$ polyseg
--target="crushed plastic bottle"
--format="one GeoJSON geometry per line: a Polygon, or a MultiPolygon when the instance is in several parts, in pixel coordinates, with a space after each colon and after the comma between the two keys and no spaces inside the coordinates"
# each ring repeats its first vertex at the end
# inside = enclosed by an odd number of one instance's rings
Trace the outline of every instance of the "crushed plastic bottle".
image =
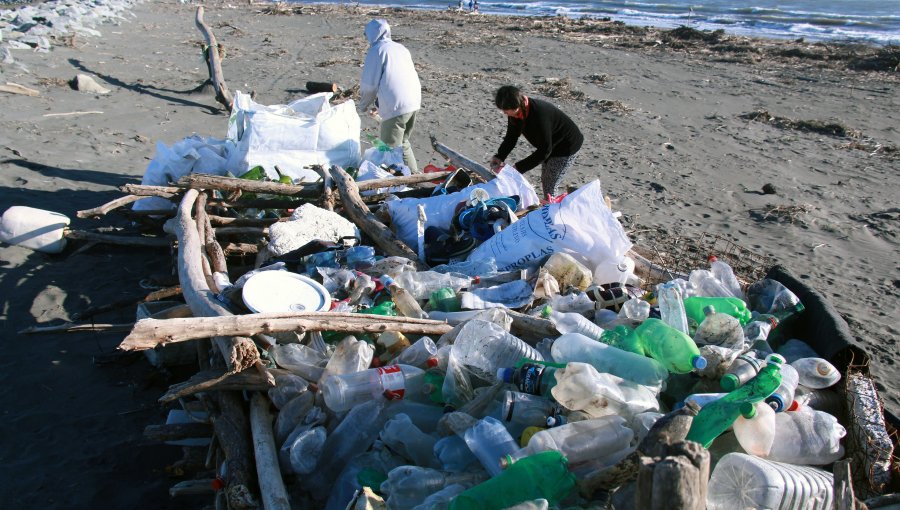
{"type": "Polygon", "coordinates": [[[398,284],[388,275],[383,275],[380,280],[390,294],[398,312],[406,317],[419,318],[427,318],[428,316],[422,309],[412,294],[398,284]]]}
{"type": "Polygon", "coordinates": [[[413,272],[403,272],[394,279],[397,284],[408,291],[416,300],[428,300],[432,294],[442,288],[450,288],[457,292],[462,289],[469,287],[472,283],[473,279],[468,277],[433,271],[423,271],[413,272]]]}
{"type": "Polygon", "coordinates": [[[743,299],[743,293],[742,288],[730,265],[720,260],[714,255],[709,255],[708,260],[710,263],[710,271],[717,280],[729,291],[731,296],[743,299]]]}
{"type": "Polygon", "coordinates": [[[554,310],[549,306],[545,306],[542,311],[542,316],[549,319],[561,334],[572,333],[578,333],[598,341],[600,340],[604,332],[604,330],[582,315],[578,313],[570,312],[561,312],[554,310]]]}
{"type": "Polygon", "coordinates": [[[567,409],[573,411],[581,411],[592,417],[597,418],[613,414],[617,414],[629,419],[636,414],[647,411],[657,411],[659,407],[656,392],[652,389],[607,373],[600,373],[592,366],[586,363],[570,362],[565,368],[556,371],[555,376],[556,383],[550,390],[554,399],[567,409]]]}
{"type": "Polygon", "coordinates": [[[501,462],[507,455],[512,455],[519,450],[514,439],[503,424],[499,421],[492,417],[484,417],[473,426],[466,430],[463,437],[469,448],[491,477],[501,474],[503,468],[501,462]]]}
{"type": "Polygon", "coordinates": [[[776,414],[774,444],[767,458],[774,461],[808,465],[825,465],[833,463],[844,456],[844,448],[839,442],[846,434],[845,428],[838,423],[835,417],[827,413],[807,408],[801,408],[796,411],[776,414]]]}
{"type": "Polygon", "coordinates": [[[744,332],[739,320],[727,314],[721,313],[716,313],[714,306],[710,305],[703,310],[706,316],[702,323],[698,327],[693,337],[695,341],[698,345],[714,345],[734,349],[738,349],[742,348],[744,341],[744,332]]]}
{"type": "Polygon", "coordinates": [[[720,386],[727,392],[733,391],[747,382],[758,374],[761,369],[765,366],[766,362],[756,358],[748,353],[737,357],[725,374],[720,380],[720,386]]]}
{"type": "Polygon", "coordinates": [[[602,461],[629,447],[634,435],[633,429],[629,428],[625,419],[620,416],[613,415],[595,419],[580,421],[563,425],[540,431],[532,436],[527,447],[518,452],[516,458],[519,458],[545,451],[555,450],[563,454],[571,465],[587,461],[602,461]]]}
{"type": "Polygon", "coordinates": [[[791,366],[795,368],[798,373],[799,377],[798,383],[810,389],[823,389],[834,385],[840,380],[841,376],[840,372],[830,363],[826,360],[816,357],[811,358],[801,358],[790,363],[791,366]]]}
{"type": "Polygon", "coordinates": [[[660,312],[660,319],[667,324],[685,334],[690,334],[687,318],[685,311],[682,292],[674,282],[668,282],[657,285],[656,295],[660,312]]]}
{"type": "Polygon", "coordinates": [[[428,398],[424,388],[424,371],[418,368],[405,365],[391,365],[384,367],[374,368],[346,374],[338,374],[325,378],[322,382],[320,387],[326,405],[335,412],[346,411],[368,401],[381,398],[389,400],[397,400],[407,398],[428,398]]]}

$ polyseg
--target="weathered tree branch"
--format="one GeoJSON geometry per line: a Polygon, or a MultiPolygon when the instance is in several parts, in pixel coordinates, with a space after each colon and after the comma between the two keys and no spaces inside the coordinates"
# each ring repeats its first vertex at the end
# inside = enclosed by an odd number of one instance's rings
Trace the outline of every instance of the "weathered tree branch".
{"type": "Polygon", "coordinates": [[[478,177],[487,182],[495,178],[495,174],[489,169],[468,158],[460,153],[438,142],[434,136],[430,136],[433,149],[448,159],[450,163],[457,167],[467,169],[475,173],[478,177]]]}
{"type": "Polygon", "coordinates": [[[76,212],[76,216],[80,218],[89,218],[103,216],[107,214],[110,211],[134,202],[144,197],[133,195],[128,195],[114,200],[95,208],[78,211],[76,212]]]}
{"type": "Polygon", "coordinates": [[[203,19],[204,10],[202,6],[199,6],[196,13],[195,21],[196,25],[203,35],[207,44],[206,58],[209,72],[210,80],[216,91],[216,100],[224,106],[229,112],[232,109],[234,100],[225,82],[224,75],[222,70],[218,44],[211,30],[206,24],[203,19]]]}

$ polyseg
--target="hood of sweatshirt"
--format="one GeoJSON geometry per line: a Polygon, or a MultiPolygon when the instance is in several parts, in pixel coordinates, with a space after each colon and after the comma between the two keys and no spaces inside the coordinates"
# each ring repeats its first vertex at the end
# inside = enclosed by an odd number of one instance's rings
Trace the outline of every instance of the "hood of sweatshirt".
{"type": "Polygon", "coordinates": [[[391,39],[390,27],[387,21],[383,19],[373,19],[365,26],[365,35],[370,45],[374,44],[382,39],[389,40],[391,39]]]}

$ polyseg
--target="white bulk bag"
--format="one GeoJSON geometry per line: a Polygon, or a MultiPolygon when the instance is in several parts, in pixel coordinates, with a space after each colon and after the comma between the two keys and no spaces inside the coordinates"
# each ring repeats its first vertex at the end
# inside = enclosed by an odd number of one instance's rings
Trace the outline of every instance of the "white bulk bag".
{"type": "Polygon", "coordinates": [[[277,180],[276,165],[282,174],[304,181],[318,181],[319,175],[307,167],[314,165],[358,166],[360,158],[360,119],[352,99],[337,105],[330,105],[331,92],[319,93],[282,105],[265,106],[254,102],[248,95],[236,92],[234,104],[228,127],[228,139],[236,145],[230,153],[226,169],[235,175],[240,175],[258,165],[262,165],[271,179],[277,180]]]}
{"type": "Polygon", "coordinates": [[[596,180],[567,195],[560,203],[546,205],[528,214],[483,243],[470,253],[468,260],[484,260],[494,258],[499,271],[509,271],[538,265],[550,255],[556,252],[568,253],[589,267],[595,267],[609,260],[620,261],[632,245],[619,222],[604,201],[599,180],[596,180]]]}

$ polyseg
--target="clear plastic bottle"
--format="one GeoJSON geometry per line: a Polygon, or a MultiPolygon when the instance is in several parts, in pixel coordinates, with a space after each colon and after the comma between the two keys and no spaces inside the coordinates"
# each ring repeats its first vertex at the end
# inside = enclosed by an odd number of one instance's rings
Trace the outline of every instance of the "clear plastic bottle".
{"type": "Polygon", "coordinates": [[[767,340],[769,334],[778,324],[778,320],[774,316],[768,315],[757,315],[755,319],[748,323],[744,327],[744,332],[745,342],[749,344],[751,349],[759,354],[763,357],[775,352],[767,340]]]}
{"type": "Polygon", "coordinates": [[[382,275],[381,281],[390,294],[392,300],[395,304],[397,311],[404,316],[415,318],[427,318],[428,316],[423,310],[412,294],[400,286],[388,275],[382,275]]]}
{"type": "Polygon", "coordinates": [[[714,306],[710,305],[703,310],[706,316],[702,323],[698,327],[693,337],[695,341],[698,345],[714,345],[721,346],[733,349],[739,349],[743,347],[744,339],[744,332],[739,320],[727,314],[716,313],[714,306]]]}
{"type": "Polygon", "coordinates": [[[542,316],[551,320],[559,333],[563,334],[570,333],[579,333],[595,340],[600,340],[604,332],[604,330],[582,315],[578,313],[570,312],[561,312],[553,310],[550,306],[545,306],[542,311],[542,316]]]}
{"type": "Polygon", "coordinates": [[[687,396],[674,407],[679,410],[682,407],[688,402],[692,402],[701,408],[710,403],[724,397],[728,393],[695,393],[687,396]]]}
{"type": "Polygon", "coordinates": [[[516,461],[499,475],[456,496],[450,504],[450,510],[493,510],[515,506],[516,504],[537,499],[545,499],[553,507],[570,494],[575,487],[575,475],[569,472],[567,459],[558,451],[548,451],[525,457],[516,461]]]}
{"type": "Polygon", "coordinates": [[[318,462],[327,437],[326,429],[322,426],[317,426],[298,435],[294,440],[290,448],[289,453],[290,462],[292,471],[296,474],[304,475],[312,472],[318,462]]]}
{"type": "Polygon", "coordinates": [[[684,307],[683,297],[681,292],[676,284],[672,282],[657,284],[657,298],[661,320],[670,326],[686,334],[690,334],[684,307]]]}
{"type": "Polygon", "coordinates": [[[380,345],[384,348],[384,352],[379,357],[380,362],[383,364],[388,362],[396,357],[411,345],[408,338],[402,333],[393,331],[385,331],[378,336],[376,343],[380,345]]]}
{"type": "Polygon", "coordinates": [[[625,302],[619,312],[618,317],[622,319],[628,319],[643,320],[650,316],[651,305],[646,301],[639,298],[634,298],[625,302]]]}
{"type": "Polygon", "coordinates": [[[392,361],[397,364],[403,364],[413,366],[424,369],[430,368],[429,360],[435,357],[437,350],[436,345],[432,339],[426,336],[421,338],[405,349],[400,352],[392,361]]]}
{"type": "Polygon", "coordinates": [[[471,486],[485,479],[485,475],[477,472],[461,473],[447,473],[428,468],[408,465],[392,469],[388,474],[388,479],[381,484],[380,488],[381,492],[387,495],[386,501],[390,509],[405,510],[410,509],[419,504],[431,494],[438,491],[451,484],[462,484],[466,486],[471,486]]]}
{"type": "Polygon", "coordinates": [[[502,471],[501,459],[516,453],[519,449],[514,439],[504,425],[493,417],[484,417],[473,426],[466,430],[463,437],[469,448],[478,459],[489,475],[493,477],[499,475],[502,471]]]}
{"type": "Polygon", "coordinates": [[[785,363],[781,367],[782,382],[770,396],[766,398],[766,402],[773,407],[776,412],[783,412],[791,409],[794,401],[794,394],[797,388],[799,380],[799,373],[790,365],[785,363]]]}
{"type": "Polygon", "coordinates": [[[764,508],[786,510],[799,510],[809,508],[811,503],[815,502],[815,508],[833,508],[833,477],[831,473],[814,467],[798,466],[772,461],[741,453],[730,453],[723,456],[716,466],[709,480],[707,498],[707,510],[729,510],[737,508],[764,508]]]}
{"type": "Polygon", "coordinates": [[[405,271],[397,276],[394,280],[401,287],[405,289],[417,300],[426,300],[430,298],[433,292],[443,288],[452,288],[455,292],[468,287],[472,284],[473,279],[468,277],[432,271],[405,271]]]}
{"type": "Polygon", "coordinates": [[[419,466],[438,467],[433,451],[436,438],[423,432],[413,424],[408,415],[400,413],[388,420],[381,432],[380,437],[384,444],[401,456],[419,466]]]}
{"type": "Polygon", "coordinates": [[[751,379],[756,376],[766,363],[764,360],[760,360],[749,354],[742,354],[736,358],[728,369],[726,374],[720,379],[720,385],[724,391],[730,392],[741,386],[751,379]]]}
{"type": "Polygon", "coordinates": [[[817,358],[801,358],[789,364],[796,369],[799,375],[799,384],[811,389],[823,389],[834,385],[840,380],[841,376],[840,372],[830,363],[825,359],[817,358]]]}
{"type": "Polygon", "coordinates": [[[754,411],[749,417],[739,416],[732,425],[737,440],[743,449],[748,453],[762,457],[768,456],[775,440],[776,414],[770,406],[763,402],[759,402],[754,405],[754,411]]]}
{"type": "Polygon", "coordinates": [[[701,355],[694,340],[685,334],[675,329],[658,319],[648,318],[639,326],[635,329],[635,333],[641,338],[646,353],[661,363],[665,368],[674,373],[688,373],[694,370],[703,369],[706,365],[706,360],[701,355]]]}
{"type": "Polygon", "coordinates": [[[835,416],[842,415],[845,402],[841,395],[834,391],[829,389],[809,389],[799,385],[795,395],[795,401],[800,406],[826,412],[835,416]]]}
{"type": "Polygon", "coordinates": [[[575,422],[544,430],[533,435],[524,449],[516,455],[522,457],[545,451],[556,450],[563,454],[571,465],[590,460],[595,461],[601,461],[628,447],[635,434],[628,426],[624,417],[613,415],[594,419],[575,422]]]}
{"type": "Polygon", "coordinates": [[[323,380],[320,387],[325,403],[331,410],[336,412],[345,411],[365,402],[383,397],[389,400],[397,400],[407,398],[427,398],[424,389],[424,371],[415,367],[404,365],[390,365],[347,374],[339,374],[328,377],[323,380]]]}
{"type": "Polygon", "coordinates": [[[723,283],[719,281],[711,271],[702,269],[698,269],[691,272],[689,276],[689,280],[695,288],[696,296],[713,297],[733,297],[732,293],[723,283]]]}
{"type": "Polygon", "coordinates": [[[442,438],[435,442],[433,452],[443,469],[450,472],[459,472],[466,471],[467,468],[474,463],[478,463],[478,459],[474,455],[467,445],[464,439],[456,435],[450,435],[442,438]]]}
{"type": "Polygon", "coordinates": [[[567,363],[576,361],[590,364],[600,372],[606,372],[642,385],[659,388],[668,377],[668,371],[656,360],[601,343],[576,333],[561,335],[552,345],[551,352],[554,360],[558,363],[567,363]]]}
{"type": "Polygon", "coordinates": [[[551,400],[523,392],[505,391],[501,401],[501,407],[500,416],[501,420],[520,427],[537,426],[545,426],[548,417],[556,416],[559,412],[559,407],[551,400]]]}
{"type": "Polygon", "coordinates": [[[333,375],[349,374],[361,371],[370,366],[374,355],[374,348],[366,342],[356,339],[353,335],[345,337],[338,343],[326,366],[319,380],[319,383],[333,375]]]}
{"type": "Polygon", "coordinates": [[[726,263],[719,260],[715,255],[711,255],[707,258],[710,263],[710,270],[713,275],[731,294],[734,297],[743,298],[743,292],[740,284],[733,271],[732,267],[726,263]]]}
{"type": "Polygon", "coordinates": [[[747,292],[750,309],[759,313],[774,315],[782,322],[790,317],[803,311],[804,307],[797,296],[784,285],[776,280],[764,279],[750,285],[747,292]]]}
{"type": "Polygon", "coordinates": [[[776,414],[775,437],[774,444],[767,458],[774,461],[785,462],[793,464],[820,465],[830,464],[843,457],[844,450],[839,440],[847,434],[845,428],[838,423],[835,417],[827,413],[807,408],[801,408],[795,411],[776,414]]]}
{"type": "Polygon", "coordinates": [[[538,361],[543,361],[541,355],[534,348],[505,330],[497,324],[483,320],[473,319],[464,324],[460,329],[451,351],[458,361],[473,371],[480,377],[487,381],[493,380],[498,368],[513,366],[522,358],[538,361]]]}

